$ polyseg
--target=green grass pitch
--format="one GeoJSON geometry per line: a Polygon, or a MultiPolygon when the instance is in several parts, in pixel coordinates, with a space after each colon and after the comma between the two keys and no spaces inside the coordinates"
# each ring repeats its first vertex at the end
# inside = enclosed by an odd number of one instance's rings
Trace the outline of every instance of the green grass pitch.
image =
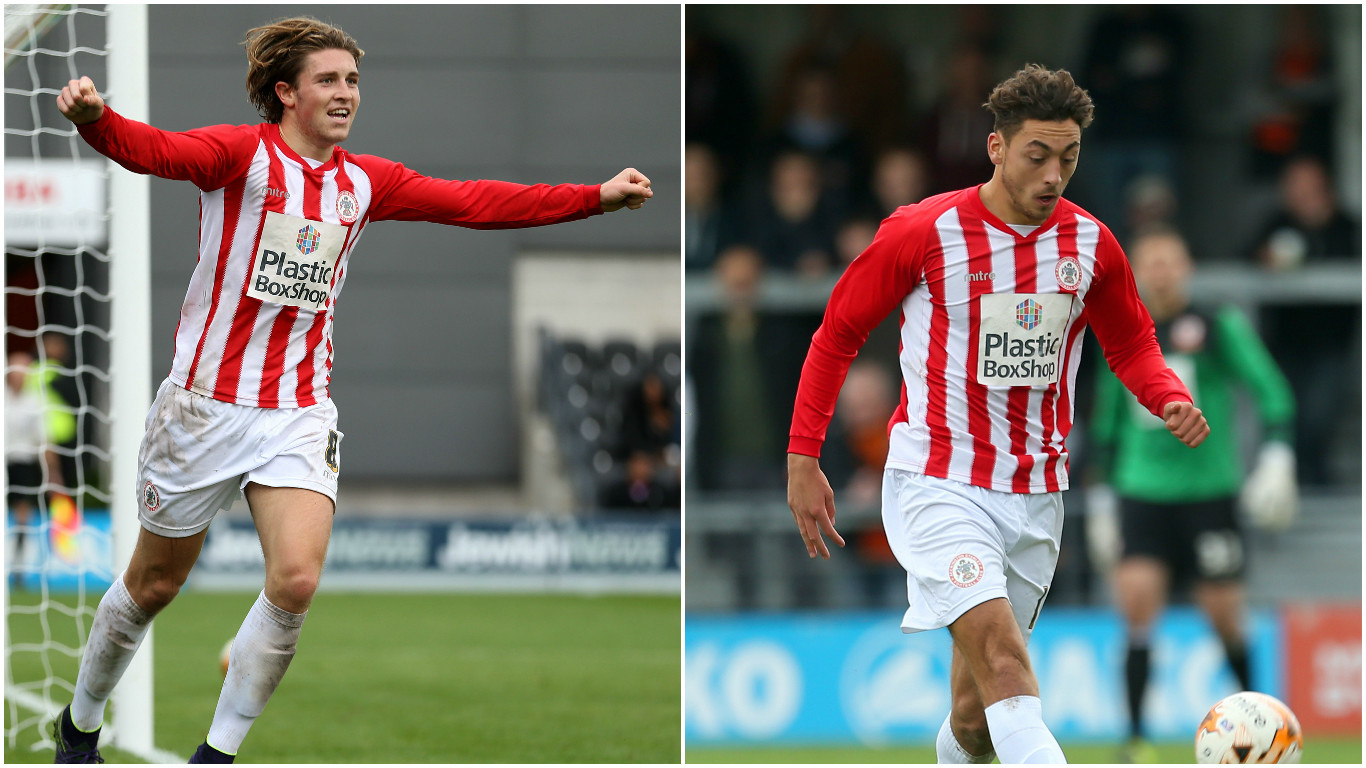
{"type": "MultiPolygon", "coordinates": [[[[275,763],[576,763],[678,763],[680,755],[680,600],[676,597],[408,593],[364,594],[322,592],[314,601],[290,670],[242,746],[238,762],[275,763]]],[[[235,633],[256,595],[185,592],[154,624],[156,746],[187,758],[207,732],[221,685],[218,658],[221,648],[235,633]]],[[[39,737],[32,727],[5,748],[5,762],[51,762],[52,752],[28,749],[39,737]]],[[[36,619],[11,618],[10,641],[27,642],[40,631],[36,619]]],[[[14,680],[34,679],[38,657],[23,653],[14,659],[14,680]]],[[[71,620],[52,616],[53,630],[76,634],[71,620]]],[[[132,759],[115,751],[104,752],[111,762],[132,759]]],[[[75,660],[58,664],[74,679],[75,660]]],[[[11,595],[11,604],[27,599],[20,593],[11,595]]]]}
{"type": "MultiPolygon", "coordinates": [[[[908,763],[925,764],[936,763],[933,745],[901,747],[836,747],[824,746],[802,747],[704,748],[691,747],[686,750],[688,764],[739,763],[765,763],[769,764],[802,763],[840,764],[845,763],[908,763]]],[[[1306,735],[1303,763],[1326,763],[1361,764],[1363,743],[1360,737],[1316,737],[1311,733],[1306,735]]],[[[1062,744],[1068,763],[1083,764],[1114,764],[1119,754],[1119,744],[1062,744]]],[[[1155,744],[1160,763],[1194,764],[1194,745],[1182,743],[1155,744]]]]}

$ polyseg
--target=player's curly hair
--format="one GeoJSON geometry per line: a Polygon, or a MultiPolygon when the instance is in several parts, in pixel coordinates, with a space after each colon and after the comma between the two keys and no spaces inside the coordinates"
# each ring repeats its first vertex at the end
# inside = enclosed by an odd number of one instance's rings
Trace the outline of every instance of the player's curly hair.
{"type": "Polygon", "coordinates": [[[317,51],[337,49],[348,51],[359,65],[364,53],[353,38],[341,29],[310,17],[296,17],[278,20],[266,25],[249,30],[244,41],[248,62],[246,85],[251,102],[265,122],[278,123],[282,120],[284,106],[275,93],[275,83],[286,82],[295,87],[308,55],[317,51]]]}
{"type": "Polygon", "coordinates": [[[1089,126],[1093,120],[1094,106],[1088,92],[1077,85],[1067,69],[1050,70],[1038,64],[1027,64],[1024,68],[996,86],[983,106],[994,114],[994,131],[1008,140],[1026,120],[1060,121],[1072,119],[1083,129],[1089,126]]]}

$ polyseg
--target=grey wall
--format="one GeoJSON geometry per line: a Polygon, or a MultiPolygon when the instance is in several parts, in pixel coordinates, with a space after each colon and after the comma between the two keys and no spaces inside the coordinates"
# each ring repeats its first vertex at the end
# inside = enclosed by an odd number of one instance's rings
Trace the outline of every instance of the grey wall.
{"type": "MultiPolygon", "coordinates": [[[[531,250],[676,254],[680,251],[680,10],[678,6],[414,6],[380,5],[150,6],[151,124],[180,131],[208,124],[258,122],[244,91],[245,57],[240,43],[246,30],[279,17],[310,14],[346,29],[366,52],[361,65],[361,105],[347,150],[382,155],[426,174],[446,178],[492,178],[528,183],[599,183],[630,165],[649,175],[658,194],[645,208],[540,229],[484,232],[420,223],[380,223],[369,228],[358,248],[337,310],[332,394],[341,411],[346,480],[508,482],[517,480],[518,435],[511,354],[511,267],[514,254],[531,250]]],[[[197,193],[190,184],[153,180],[153,352],[157,382],[168,372],[179,308],[197,253],[197,193]]]]}

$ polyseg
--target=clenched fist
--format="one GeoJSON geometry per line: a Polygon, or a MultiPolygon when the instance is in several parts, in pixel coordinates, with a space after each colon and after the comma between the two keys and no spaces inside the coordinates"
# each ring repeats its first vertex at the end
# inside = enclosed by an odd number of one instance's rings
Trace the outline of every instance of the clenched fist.
{"type": "Polygon", "coordinates": [[[1194,448],[1201,444],[1211,431],[1200,410],[1191,403],[1174,401],[1166,404],[1163,410],[1163,416],[1166,426],[1171,433],[1188,446],[1194,448]]]}
{"type": "Polygon", "coordinates": [[[103,99],[99,96],[94,83],[88,76],[83,76],[78,80],[72,80],[62,90],[57,99],[57,105],[61,113],[75,125],[82,125],[95,122],[102,116],[105,106],[103,99]]]}

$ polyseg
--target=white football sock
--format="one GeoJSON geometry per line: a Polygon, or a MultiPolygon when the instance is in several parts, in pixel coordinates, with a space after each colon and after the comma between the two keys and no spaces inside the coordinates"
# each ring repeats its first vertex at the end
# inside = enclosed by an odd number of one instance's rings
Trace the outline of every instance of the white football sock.
{"type": "Polygon", "coordinates": [[[101,727],[108,699],[141,643],[154,616],[137,605],[127,590],[122,572],[106,592],[98,605],[82,657],[70,709],[72,721],[76,728],[87,733],[101,727]]]}
{"type": "Polygon", "coordinates": [[[213,748],[230,755],[235,755],[255,719],[259,716],[283,677],[294,655],[306,613],[296,614],[285,611],[269,602],[263,591],[247,615],[232,644],[229,667],[206,741],[213,748]]]}
{"type": "Polygon", "coordinates": [[[995,756],[995,752],[990,750],[985,755],[977,756],[972,755],[965,750],[958,741],[952,730],[950,716],[945,719],[937,737],[936,744],[937,764],[982,764],[991,763],[995,756]]]}
{"type": "Polygon", "coordinates": [[[985,712],[995,751],[1003,764],[1065,764],[1066,760],[1059,745],[1042,720],[1041,700],[1034,696],[1017,696],[1001,700],[985,708],[985,712]]]}

